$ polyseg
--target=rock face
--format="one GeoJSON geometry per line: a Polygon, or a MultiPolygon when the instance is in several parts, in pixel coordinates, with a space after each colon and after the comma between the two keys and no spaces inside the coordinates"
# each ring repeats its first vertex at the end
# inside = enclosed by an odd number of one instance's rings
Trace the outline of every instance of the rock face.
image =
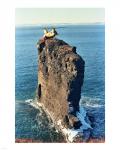
{"type": "Polygon", "coordinates": [[[63,125],[67,128],[72,128],[76,129],[80,127],[82,125],[81,124],[76,115],[76,112],[79,111],[79,103],[81,96],[81,88],[83,84],[84,74],[84,66],[85,62],[84,61],[76,52],[76,48],[69,45],[65,42],[61,40],[54,38],[49,38],[51,39],[40,40],[38,43],[38,88],[37,92],[38,102],[42,104],[46,110],[47,110],[54,121],[55,122],[61,120],[62,124],[63,125]]]}

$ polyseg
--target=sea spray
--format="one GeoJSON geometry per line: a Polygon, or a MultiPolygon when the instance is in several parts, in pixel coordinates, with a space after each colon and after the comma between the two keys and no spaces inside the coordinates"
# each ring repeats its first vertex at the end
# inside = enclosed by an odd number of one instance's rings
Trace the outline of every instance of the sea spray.
{"type": "Polygon", "coordinates": [[[80,120],[82,124],[82,127],[81,125],[80,129],[77,130],[73,129],[68,129],[64,127],[61,123],[61,120],[60,120],[55,124],[56,123],[52,123],[51,119],[51,117],[53,121],[54,120],[48,110],[44,108],[44,106],[36,101],[37,100],[28,99],[30,100],[26,100],[26,104],[27,103],[33,107],[35,107],[35,108],[40,110],[43,109],[46,113],[46,114],[50,121],[49,123],[51,124],[51,127],[56,126],[57,128],[56,127],[56,132],[60,131],[61,132],[64,134],[67,142],[73,142],[76,137],[80,137],[82,140],[83,136],[84,136],[84,141],[88,140],[89,136],[90,136],[90,132],[89,131],[91,130],[89,130],[87,134],[85,134],[85,137],[84,134],[84,130],[90,129],[91,129],[93,128],[91,127],[89,119],[88,120],[86,113],[87,115],[86,111],[83,106],[80,106],[80,110],[81,111],[77,112],[77,116],[80,120]],[[59,125],[59,129],[58,127],[59,125]]]}

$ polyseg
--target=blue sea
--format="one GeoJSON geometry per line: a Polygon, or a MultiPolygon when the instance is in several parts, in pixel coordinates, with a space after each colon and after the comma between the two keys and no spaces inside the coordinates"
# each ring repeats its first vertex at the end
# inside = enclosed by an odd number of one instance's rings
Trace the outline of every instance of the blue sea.
{"type": "MultiPolygon", "coordinates": [[[[37,85],[37,71],[38,66],[37,62],[38,52],[36,46],[37,41],[43,36],[43,26],[26,26],[22,27],[16,27],[15,38],[15,53],[16,51],[15,58],[15,62],[16,66],[15,70],[16,86],[15,90],[16,96],[16,116],[15,114],[16,119],[15,123],[16,127],[16,131],[15,132],[16,138],[25,139],[29,139],[38,140],[44,142],[61,142],[63,139],[61,133],[57,132],[52,124],[47,117],[44,111],[30,105],[27,101],[35,98],[35,93],[37,85]]],[[[92,119],[93,125],[93,130],[91,136],[94,138],[105,138],[105,26],[103,25],[55,25],[59,35],[56,37],[63,40],[69,44],[77,47],[77,53],[82,56],[85,61],[85,74],[84,83],[82,89],[82,94],[81,103],[86,109],[89,115],[92,119]]]]}

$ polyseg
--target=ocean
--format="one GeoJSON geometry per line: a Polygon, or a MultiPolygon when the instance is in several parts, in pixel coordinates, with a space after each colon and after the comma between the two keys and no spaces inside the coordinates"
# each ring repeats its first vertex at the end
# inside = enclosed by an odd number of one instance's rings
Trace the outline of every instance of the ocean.
{"type": "MultiPolygon", "coordinates": [[[[33,106],[28,103],[29,100],[34,100],[37,86],[37,72],[38,66],[37,62],[38,52],[36,46],[37,41],[43,36],[43,26],[26,26],[22,27],[16,27],[15,38],[15,79],[16,83],[15,88],[16,105],[15,110],[16,113],[15,118],[15,133],[16,139],[28,139],[37,140],[43,142],[62,142],[63,140],[61,133],[57,132],[52,124],[47,117],[43,110],[37,108],[33,106]]],[[[79,53],[85,61],[85,72],[84,83],[82,88],[82,92],[81,105],[83,105],[87,111],[89,115],[93,121],[93,125],[92,138],[105,138],[105,26],[103,25],[55,25],[59,35],[56,37],[63,40],[72,46],[76,46],[78,55],[79,53]]]]}

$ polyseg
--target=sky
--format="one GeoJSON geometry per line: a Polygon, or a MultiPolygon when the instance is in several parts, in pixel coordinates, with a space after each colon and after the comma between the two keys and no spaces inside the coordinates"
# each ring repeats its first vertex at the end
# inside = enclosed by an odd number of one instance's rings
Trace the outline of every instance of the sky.
{"type": "Polygon", "coordinates": [[[19,25],[33,25],[42,24],[65,23],[73,23],[71,24],[78,23],[104,23],[105,16],[105,12],[104,8],[16,8],[15,13],[15,22],[16,26],[19,25]]]}

